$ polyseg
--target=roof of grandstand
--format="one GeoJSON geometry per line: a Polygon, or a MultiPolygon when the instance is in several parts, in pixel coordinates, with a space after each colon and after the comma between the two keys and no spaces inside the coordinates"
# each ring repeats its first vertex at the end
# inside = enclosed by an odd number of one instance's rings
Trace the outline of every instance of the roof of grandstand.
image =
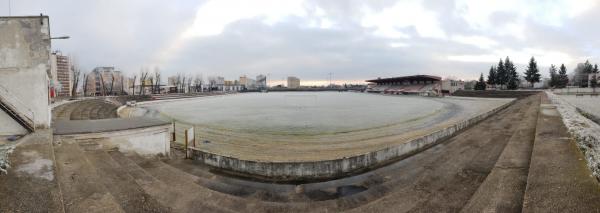
{"type": "Polygon", "coordinates": [[[379,83],[393,82],[406,81],[441,81],[442,79],[441,77],[428,75],[415,75],[411,76],[407,76],[388,78],[380,78],[371,80],[367,80],[366,82],[379,83]]]}

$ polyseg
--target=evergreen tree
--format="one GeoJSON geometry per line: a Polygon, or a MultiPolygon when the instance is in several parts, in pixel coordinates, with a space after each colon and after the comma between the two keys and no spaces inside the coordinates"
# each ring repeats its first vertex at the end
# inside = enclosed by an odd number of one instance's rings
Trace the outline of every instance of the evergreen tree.
{"type": "Polygon", "coordinates": [[[495,85],[496,85],[497,74],[496,69],[494,66],[492,66],[489,71],[488,77],[487,84],[491,85],[493,87],[495,85]]]}
{"type": "Polygon", "coordinates": [[[540,82],[540,80],[541,76],[537,67],[537,63],[534,58],[535,57],[532,57],[527,68],[527,69],[524,74],[525,74],[525,80],[530,83],[532,88],[533,88],[535,83],[540,82]]]}
{"type": "Polygon", "coordinates": [[[593,65],[588,61],[590,60],[586,60],[586,62],[584,64],[584,73],[587,74],[593,73],[594,69],[593,65]]]}
{"type": "Polygon", "coordinates": [[[507,57],[504,63],[504,67],[506,74],[506,79],[507,89],[514,90],[518,88],[519,82],[519,76],[516,69],[515,65],[510,61],[509,57],[507,57]]]}
{"type": "Polygon", "coordinates": [[[501,58],[496,69],[496,78],[495,83],[499,85],[500,85],[501,89],[507,82],[507,75],[506,70],[504,64],[504,63],[501,58]]]}
{"type": "Polygon", "coordinates": [[[483,75],[483,73],[481,73],[479,80],[476,84],[474,89],[477,90],[484,90],[486,89],[486,85],[483,75]]]}
{"type": "Polygon", "coordinates": [[[589,86],[593,88],[593,93],[597,92],[596,91],[596,87],[597,87],[599,82],[598,81],[597,77],[599,70],[598,71],[598,66],[599,65],[595,64],[592,69],[591,74],[593,74],[591,78],[590,80],[589,78],[590,84],[589,86]]]}
{"type": "Polygon", "coordinates": [[[593,89],[593,93],[597,92],[596,91],[596,88],[598,85],[597,77],[594,74],[593,76],[590,80],[590,87],[594,88],[593,89]]]}
{"type": "Polygon", "coordinates": [[[567,70],[564,64],[562,64],[559,70],[558,79],[558,87],[560,88],[564,88],[568,85],[569,81],[568,75],[567,74],[567,70]]]}
{"type": "Polygon", "coordinates": [[[559,77],[557,71],[557,69],[555,65],[551,64],[550,69],[549,67],[550,81],[549,85],[551,88],[558,87],[559,87],[560,83],[559,82],[559,77]]]}

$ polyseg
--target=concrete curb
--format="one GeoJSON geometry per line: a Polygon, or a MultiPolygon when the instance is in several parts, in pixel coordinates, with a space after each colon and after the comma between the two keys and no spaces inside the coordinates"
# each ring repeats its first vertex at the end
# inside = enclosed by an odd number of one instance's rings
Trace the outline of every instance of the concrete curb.
{"type": "Polygon", "coordinates": [[[354,156],[350,156],[339,159],[308,162],[264,162],[240,159],[233,156],[226,156],[208,152],[191,147],[188,148],[193,159],[205,164],[222,170],[225,172],[270,181],[308,181],[333,179],[370,170],[402,159],[427,149],[455,135],[459,132],[468,128],[504,109],[516,102],[515,99],[510,102],[484,113],[421,137],[414,139],[402,144],[391,147],[354,156]]]}

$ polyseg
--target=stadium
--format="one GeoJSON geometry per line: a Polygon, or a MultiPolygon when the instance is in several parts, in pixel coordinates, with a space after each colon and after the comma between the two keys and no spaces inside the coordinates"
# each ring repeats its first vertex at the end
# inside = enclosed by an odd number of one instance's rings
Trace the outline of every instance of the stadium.
{"type": "Polygon", "coordinates": [[[383,93],[377,94],[350,92],[285,92],[251,93],[180,100],[139,103],[137,107],[121,111],[122,116],[148,116],[175,122],[175,141],[183,143],[186,129],[194,126],[195,142],[190,155],[198,161],[232,174],[268,180],[289,181],[310,181],[337,178],[366,171],[426,149],[510,105],[515,100],[510,98],[428,97],[422,96],[435,96],[440,88],[440,78],[422,75],[386,79],[368,80],[378,84],[367,91],[383,93]],[[408,94],[401,96],[384,94],[408,94]]]}

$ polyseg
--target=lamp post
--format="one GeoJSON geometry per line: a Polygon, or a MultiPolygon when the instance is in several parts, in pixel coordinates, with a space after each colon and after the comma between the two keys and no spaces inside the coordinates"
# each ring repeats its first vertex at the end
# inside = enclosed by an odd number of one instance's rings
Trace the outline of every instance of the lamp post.
{"type": "Polygon", "coordinates": [[[52,40],[61,39],[68,39],[71,37],[69,36],[61,36],[57,37],[53,37],[49,38],[52,40]]]}

